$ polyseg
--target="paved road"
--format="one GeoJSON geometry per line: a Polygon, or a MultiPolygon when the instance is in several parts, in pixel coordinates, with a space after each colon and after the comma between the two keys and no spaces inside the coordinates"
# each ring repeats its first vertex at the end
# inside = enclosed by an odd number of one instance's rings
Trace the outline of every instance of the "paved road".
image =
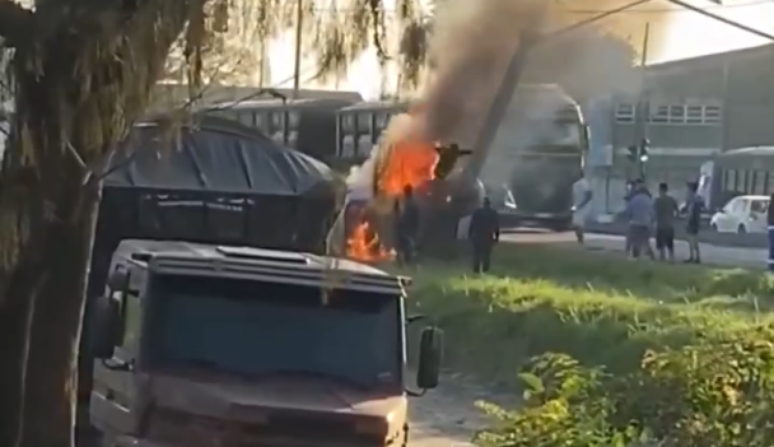
{"type": "MultiPolygon", "coordinates": [[[[701,243],[702,259],[705,263],[730,267],[759,268],[764,268],[766,264],[767,254],[766,250],[749,248],[723,246],[701,243]]],[[[511,242],[570,245],[574,243],[574,235],[570,233],[562,233],[544,232],[537,230],[521,230],[514,232],[509,232],[503,236],[503,240],[511,242]]],[[[616,252],[623,252],[625,243],[622,236],[596,234],[589,234],[587,238],[587,247],[593,250],[602,250],[616,252]]],[[[687,242],[677,241],[676,246],[676,258],[681,259],[687,258],[688,254],[687,242]]]]}

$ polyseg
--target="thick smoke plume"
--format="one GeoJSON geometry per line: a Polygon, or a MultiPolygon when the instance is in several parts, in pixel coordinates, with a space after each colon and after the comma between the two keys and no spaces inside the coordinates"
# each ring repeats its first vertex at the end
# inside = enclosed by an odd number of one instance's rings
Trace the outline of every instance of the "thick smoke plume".
{"type": "MultiPolygon", "coordinates": [[[[485,116],[501,84],[505,68],[516,51],[521,50],[525,36],[543,41],[530,49],[526,70],[521,79],[522,83],[558,84],[580,103],[613,90],[637,92],[640,87],[640,72],[636,67],[646,25],[650,25],[648,53],[657,53],[668,25],[669,5],[659,1],[608,17],[595,23],[549,39],[540,38],[561,29],[626,4],[632,0],[438,0],[430,46],[431,74],[416,100],[417,106],[412,113],[395,117],[383,135],[381,147],[373,152],[369,161],[359,169],[354,169],[348,179],[349,188],[360,191],[369,190],[381,159],[388,157],[394,144],[406,140],[456,142],[465,147],[472,147],[478,136],[485,116]]],[[[502,177],[519,162],[508,154],[494,152],[488,155],[488,165],[499,165],[497,177],[502,177]]]]}
{"type": "MultiPolygon", "coordinates": [[[[500,85],[505,67],[514,53],[523,45],[524,36],[545,36],[606,11],[623,6],[632,0],[445,0],[436,8],[436,20],[431,43],[431,59],[434,64],[433,75],[422,97],[427,111],[427,130],[433,139],[452,139],[471,144],[481,124],[482,119],[500,85]]],[[[562,85],[576,100],[581,101],[612,89],[635,90],[639,84],[638,71],[633,68],[642,45],[646,24],[650,24],[649,53],[658,52],[668,17],[663,3],[655,3],[649,8],[639,7],[631,12],[617,14],[571,32],[545,40],[529,52],[527,69],[521,80],[532,83],[556,83],[562,85]]]]}

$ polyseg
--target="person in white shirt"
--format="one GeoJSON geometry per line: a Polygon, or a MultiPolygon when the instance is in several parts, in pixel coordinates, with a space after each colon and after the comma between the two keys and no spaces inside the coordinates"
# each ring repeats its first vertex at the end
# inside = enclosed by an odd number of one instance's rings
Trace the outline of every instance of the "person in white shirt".
{"type": "Polygon", "coordinates": [[[572,223],[578,243],[582,245],[584,244],[585,225],[591,210],[592,190],[588,181],[581,171],[581,178],[576,181],[573,185],[573,210],[572,223]]]}

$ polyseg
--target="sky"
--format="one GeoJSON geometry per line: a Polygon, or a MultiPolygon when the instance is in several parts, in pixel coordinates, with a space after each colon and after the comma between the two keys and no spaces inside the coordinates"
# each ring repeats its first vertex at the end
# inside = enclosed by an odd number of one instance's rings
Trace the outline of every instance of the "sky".
{"type": "MultiPolygon", "coordinates": [[[[700,56],[713,53],[729,51],[769,43],[766,39],[735,28],[694,12],[677,7],[670,7],[662,0],[664,7],[658,13],[667,9],[668,21],[651,25],[651,33],[666,32],[665,44],[661,48],[653,50],[649,59],[650,63],[700,56]]],[[[742,23],[765,33],[774,35],[774,0],[722,0],[723,5],[719,5],[711,0],[682,0],[688,3],[731,20],[742,23]]],[[[359,91],[366,99],[377,99],[380,93],[379,76],[379,70],[374,51],[364,55],[354,64],[347,79],[333,85],[311,85],[307,83],[307,87],[324,88],[334,88],[359,91]]],[[[293,53],[293,35],[290,33],[275,42],[270,54],[278,54],[277,58],[272,56],[271,77],[273,81],[283,87],[290,87],[293,82],[279,83],[284,80],[292,79],[293,69],[293,59],[281,56],[293,53]]],[[[312,61],[305,61],[302,65],[302,83],[316,72],[312,61]]],[[[644,19],[651,12],[641,9],[628,12],[628,14],[641,14],[644,19]]],[[[389,82],[394,82],[396,74],[393,73],[389,82]]],[[[660,8],[654,5],[650,8],[660,8]]]]}
{"type": "MultiPolygon", "coordinates": [[[[655,54],[651,62],[657,62],[699,56],[717,52],[722,52],[769,43],[766,38],[759,37],[691,11],[683,10],[668,13],[672,16],[667,31],[667,44],[661,49],[660,54],[655,54]]],[[[724,0],[725,6],[718,6],[707,0],[687,0],[687,2],[732,20],[739,22],[768,34],[774,35],[774,0],[724,0]]]]}

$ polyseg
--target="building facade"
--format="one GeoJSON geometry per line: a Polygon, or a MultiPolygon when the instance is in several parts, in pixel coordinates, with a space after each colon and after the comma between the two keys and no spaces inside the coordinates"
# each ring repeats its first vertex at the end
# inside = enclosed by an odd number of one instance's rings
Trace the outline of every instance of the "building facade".
{"type": "Polygon", "coordinates": [[[637,141],[639,135],[645,135],[650,140],[650,155],[646,165],[645,178],[652,187],[663,180],[682,192],[686,181],[696,180],[701,165],[717,153],[749,146],[774,146],[774,44],[652,65],[646,68],[641,92],[613,93],[588,107],[593,141],[590,168],[598,190],[603,179],[606,186],[600,190],[605,201],[597,200],[596,207],[599,212],[612,212],[621,207],[626,180],[639,175],[639,168],[628,159],[628,147],[637,141]]]}

